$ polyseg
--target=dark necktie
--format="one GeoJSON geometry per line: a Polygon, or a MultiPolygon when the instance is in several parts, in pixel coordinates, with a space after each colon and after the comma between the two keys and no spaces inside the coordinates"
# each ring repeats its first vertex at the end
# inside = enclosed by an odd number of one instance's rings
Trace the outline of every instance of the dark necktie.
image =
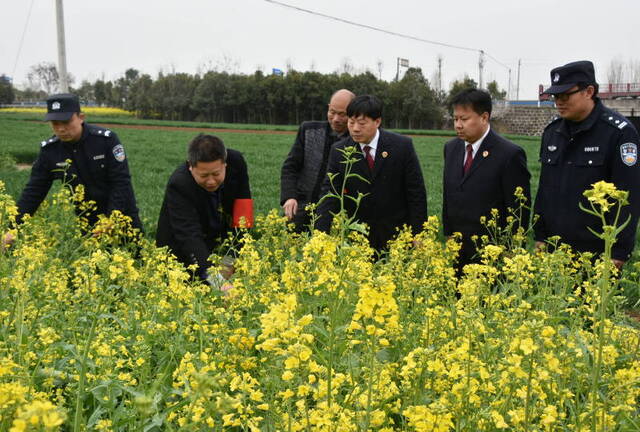
{"type": "Polygon", "coordinates": [[[463,167],[463,171],[465,175],[467,174],[472,164],[473,160],[473,149],[472,144],[467,144],[466,147],[466,159],[463,167]]]}
{"type": "Polygon", "coordinates": [[[372,149],[369,145],[365,145],[363,149],[365,154],[366,159],[370,170],[372,171],[374,166],[374,160],[370,153],[371,148],[372,149]]]}

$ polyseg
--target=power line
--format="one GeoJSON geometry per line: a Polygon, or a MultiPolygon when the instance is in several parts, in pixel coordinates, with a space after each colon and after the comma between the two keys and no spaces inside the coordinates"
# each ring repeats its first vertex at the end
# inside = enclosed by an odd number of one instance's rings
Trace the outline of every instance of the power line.
{"type": "Polygon", "coordinates": [[[287,8],[293,9],[313,15],[348,24],[384,33],[391,35],[426,43],[441,46],[470,51],[479,51],[478,49],[449,44],[420,38],[413,36],[395,32],[388,30],[364,24],[329,15],[303,8],[273,0],[264,0],[267,2],[272,3],[287,8]]]}
{"type": "Polygon", "coordinates": [[[31,1],[28,12],[27,17],[23,30],[19,45],[18,46],[18,50],[14,64],[11,77],[13,79],[17,65],[21,52],[22,47],[23,45],[24,39],[30,18],[34,1],[35,0],[31,0],[31,1]]]}
{"type": "MultiPolygon", "coordinates": [[[[267,2],[291,9],[343,23],[399,37],[425,43],[450,48],[481,53],[484,50],[463,46],[450,44],[442,42],[425,39],[410,35],[396,32],[373,26],[352,21],[338,17],[295,6],[275,0],[264,0],[267,2]]],[[[511,69],[509,67],[484,51],[485,55],[500,65],[507,69],[511,69]]]]}
{"type": "Polygon", "coordinates": [[[485,51],[484,54],[498,64],[509,70],[511,69],[510,67],[498,60],[494,57],[485,51]]]}

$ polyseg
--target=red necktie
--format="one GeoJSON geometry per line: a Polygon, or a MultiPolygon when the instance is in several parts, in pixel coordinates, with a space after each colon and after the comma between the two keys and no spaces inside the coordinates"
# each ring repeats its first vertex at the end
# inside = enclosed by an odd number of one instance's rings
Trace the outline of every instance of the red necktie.
{"type": "Polygon", "coordinates": [[[365,145],[363,149],[365,154],[366,159],[370,170],[372,171],[374,166],[374,160],[370,153],[371,148],[372,149],[369,145],[365,145]]]}
{"type": "Polygon", "coordinates": [[[473,160],[473,149],[472,144],[467,144],[466,147],[466,159],[463,167],[463,171],[465,175],[467,174],[472,164],[473,160]]]}

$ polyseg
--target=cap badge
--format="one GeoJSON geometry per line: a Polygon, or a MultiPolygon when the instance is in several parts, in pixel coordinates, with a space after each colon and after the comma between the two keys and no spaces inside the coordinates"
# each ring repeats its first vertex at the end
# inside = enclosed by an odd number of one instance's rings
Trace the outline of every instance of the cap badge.
{"type": "Polygon", "coordinates": [[[557,147],[554,145],[550,145],[547,147],[550,152],[553,152],[557,150],[557,147]]]}
{"type": "Polygon", "coordinates": [[[62,107],[61,106],[60,102],[56,102],[58,101],[54,102],[53,101],[51,108],[53,110],[58,110],[62,107]]]}
{"type": "Polygon", "coordinates": [[[623,163],[628,166],[633,166],[637,161],[637,144],[629,142],[621,145],[620,148],[621,158],[623,163]]]}
{"type": "Polygon", "coordinates": [[[555,73],[553,80],[554,84],[555,83],[559,82],[560,78],[560,77],[559,73],[555,73]]]}

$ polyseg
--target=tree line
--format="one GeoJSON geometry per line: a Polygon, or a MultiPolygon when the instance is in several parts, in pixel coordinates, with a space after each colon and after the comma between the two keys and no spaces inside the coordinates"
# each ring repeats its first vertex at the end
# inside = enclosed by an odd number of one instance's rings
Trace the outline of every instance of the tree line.
{"type": "MultiPolygon", "coordinates": [[[[374,94],[384,102],[383,122],[386,127],[418,129],[433,129],[442,127],[448,98],[465,87],[478,85],[468,77],[453,83],[449,93],[434,90],[420,68],[409,68],[401,79],[389,82],[378,79],[371,71],[358,74],[290,71],[282,75],[266,75],[260,71],[250,74],[242,74],[212,71],[201,74],[175,73],[160,73],[155,79],[130,67],[120,78],[113,80],[84,81],[70,91],[79,95],[83,104],[118,107],[135,112],[138,117],[170,120],[239,123],[278,124],[298,124],[303,121],[325,119],[328,100],[335,89],[346,88],[357,94],[374,94]]],[[[45,99],[47,93],[56,92],[57,76],[54,63],[42,63],[31,68],[29,89],[14,91],[16,100],[45,99]]],[[[497,83],[493,82],[487,86],[494,98],[503,99],[506,92],[498,90],[497,83]]]]}

